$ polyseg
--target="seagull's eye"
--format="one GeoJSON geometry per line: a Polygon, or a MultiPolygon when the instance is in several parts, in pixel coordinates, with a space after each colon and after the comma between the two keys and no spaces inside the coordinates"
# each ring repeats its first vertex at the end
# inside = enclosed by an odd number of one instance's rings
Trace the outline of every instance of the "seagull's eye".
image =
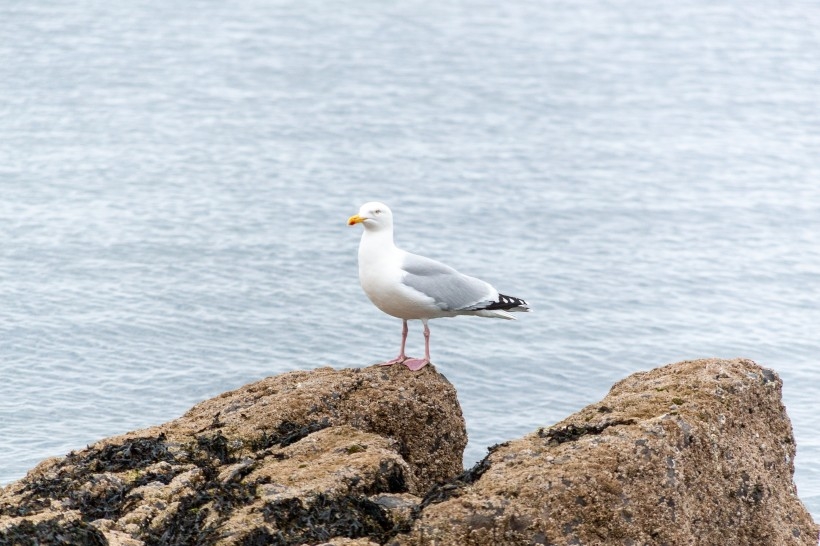
{"type": "Polygon", "coordinates": [[[376,209],[374,212],[374,214],[378,215],[382,213],[382,210],[380,209],[376,209]]]}

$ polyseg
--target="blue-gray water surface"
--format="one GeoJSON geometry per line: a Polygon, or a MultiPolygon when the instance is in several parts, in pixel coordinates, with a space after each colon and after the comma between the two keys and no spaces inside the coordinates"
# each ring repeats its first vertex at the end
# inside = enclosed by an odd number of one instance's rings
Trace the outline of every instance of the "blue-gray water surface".
{"type": "MultiPolygon", "coordinates": [[[[397,244],[448,263],[531,303],[535,312],[510,322],[466,317],[431,322],[433,361],[458,389],[470,437],[465,464],[481,459],[488,446],[551,424],[604,396],[614,382],[636,371],[697,357],[748,357],[780,374],[797,441],[796,480],[801,500],[820,518],[820,339],[820,4],[809,2],[569,2],[362,2],[329,4],[312,1],[89,2],[5,2],[0,5],[0,405],[0,484],[16,480],[44,457],[64,454],[100,438],[168,421],[203,399],[267,376],[295,369],[365,366],[397,354],[401,323],[373,308],[358,285],[356,255],[361,230],[344,224],[365,200],[383,200],[395,210],[397,244]]],[[[422,352],[420,324],[411,324],[410,352],[422,352]]]]}

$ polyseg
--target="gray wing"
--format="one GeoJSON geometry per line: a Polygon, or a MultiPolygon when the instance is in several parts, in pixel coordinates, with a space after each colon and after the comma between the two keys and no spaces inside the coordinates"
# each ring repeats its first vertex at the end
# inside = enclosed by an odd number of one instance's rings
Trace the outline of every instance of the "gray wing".
{"type": "Polygon", "coordinates": [[[402,268],[405,273],[403,280],[404,284],[434,299],[436,306],[445,311],[462,311],[480,308],[480,304],[491,301],[497,297],[497,292],[487,283],[479,279],[462,274],[450,267],[437,261],[418,255],[406,253],[402,268]]]}

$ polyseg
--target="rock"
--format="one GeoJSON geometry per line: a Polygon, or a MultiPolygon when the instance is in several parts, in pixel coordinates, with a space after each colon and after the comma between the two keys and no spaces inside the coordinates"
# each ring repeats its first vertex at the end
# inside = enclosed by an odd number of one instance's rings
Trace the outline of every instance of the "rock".
{"type": "Polygon", "coordinates": [[[100,441],[87,449],[41,463],[24,478],[0,491],[0,544],[115,544],[130,546],[201,544],[237,545],[318,543],[360,545],[383,542],[391,535],[412,525],[412,509],[426,490],[460,472],[467,433],[453,386],[431,366],[415,374],[402,366],[338,370],[326,368],[271,377],[200,403],[180,418],[167,424],[100,441]]]}
{"type": "Polygon", "coordinates": [[[396,440],[399,454],[405,458],[422,489],[447,479],[462,468],[462,451],[466,443],[466,432],[455,390],[445,378],[430,367],[415,375],[402,366],[338,370],[328,368],[291,372],[268,378],[201,403],[177,420],[156,428],[156,432],[184,441],[195,435],[219,433],[232,441],[251,446],[279,443],[290,444],[321,428],[343,424],[396,440]]]}
{"type": "Polygon", "coordinates": [[[390,545],[599,544],[818,545],[818,529],[798,497],[793,481],[795,445],[790,423],[780,399],[782,383],[775,373],[746,360],[711,360],[685,361],[633,375],[617,383],[605,398],[552,427],[539,429],[523,438],[496,446],[484,461],[445,487],[437,487],[428,495],[411,532],[397,536],[390,545]]]}
{"type": "Polygon", "coordinates": [[[817,545],[818,529],[797,497],[793,479],[795,446],[790,424],[781,401],[781,383],[777,375],[747,360],[701,360],[683,362],[630,376],[613,387],[607,397],[552,426],[491,448],[491,453],[475,467],[463,473],[460,462],[467,437],[453,386],[431,366],[416,374],[402,367],[292,372],[260,381],[204,402],[170,423],[98,442],[87,449],[41,463],[23,479],[0,490],[0,544],[69,544],[129,546],[188,545],[252,546],[261,545],[404,546],[574,544],[817,545]]]}

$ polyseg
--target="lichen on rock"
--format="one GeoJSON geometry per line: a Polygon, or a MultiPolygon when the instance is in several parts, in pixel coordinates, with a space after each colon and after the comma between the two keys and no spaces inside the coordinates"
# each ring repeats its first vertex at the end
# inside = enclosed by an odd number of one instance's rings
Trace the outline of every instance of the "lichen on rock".
{"type": "Polygon", "coordinates": [[[558,423],[497,447],[482,461],[479,479],[457,482],[445,497],[428,502],[410,533],[397,536],[391,545],[486,544],[699,544],[708,545],[817,544],[818,529],[798,497],[793,481],[795,447],[791,426],[781,401],[781,380],[770,370],[764,370],[749,360],[706,360],[683,362],[635,374],[617,383],[606,397],[558,423]]]}
{"type": "Polygon", "coordinates": [[[579,544],[817,545],[818,529],[799,499],[793,482],[795,446],[777,375],[746,359],[685,361],[632,375],[614,385],[606,397],[552,426],[544,426],[523,437],[493,446],[484,460],[465,472],[460,465],[466,437],[463,417],[452,385],[430,365],[417,374],[401,366],[286,373],[257,382],[200,403],[183,416],[164,425],[100,441],[87,449],[41,463],[23,479],[0,490],[0,544],[76,544],[126,546],[192,545],[247,546],[265,545],[400,546],[579,544]]]}

